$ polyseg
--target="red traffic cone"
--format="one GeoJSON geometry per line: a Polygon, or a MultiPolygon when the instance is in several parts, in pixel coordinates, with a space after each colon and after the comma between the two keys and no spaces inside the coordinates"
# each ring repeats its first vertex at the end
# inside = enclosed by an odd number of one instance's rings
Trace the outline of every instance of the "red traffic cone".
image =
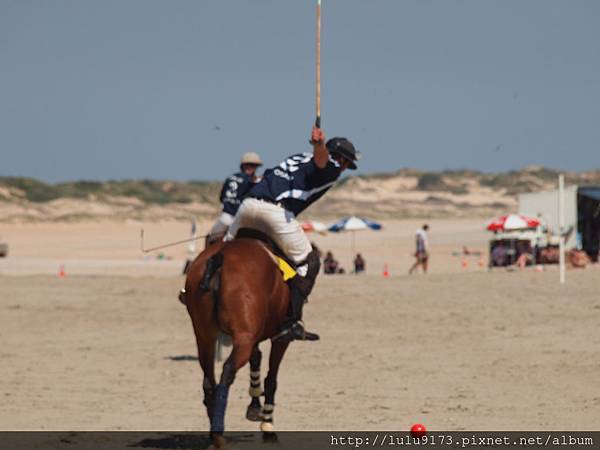
{"type": "Polygon", "coordinates": [[[464,258],[461,258],[461,265],[463,268],[467,268],[468,266],[468,259],[466,257],[462,257],[464,258]]]}
{"type": "Polygon", "coordinates": [[[383,275],[384,278],[386,278],[390,276],[390,274],[388,268],[388,263],[384,264],[383,275]]]}
{"type": "Polygon", "coordinates": [[[64,264],[61,264],[59,267],[58,277],[62,278],[66,277],[65,267],[64,264]]]}

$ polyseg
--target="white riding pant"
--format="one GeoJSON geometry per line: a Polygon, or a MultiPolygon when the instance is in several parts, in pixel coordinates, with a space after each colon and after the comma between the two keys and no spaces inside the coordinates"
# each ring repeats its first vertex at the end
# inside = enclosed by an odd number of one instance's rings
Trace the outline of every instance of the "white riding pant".
{"type": "MultiPolygon", "coordinates": [[[[292,261],[297,264],[303,263],[312,250],[311,244],[301,227],[294,214],[288,211],[281,206],[253,198],[247,198],[242,203],[224,239],[229,240],[234,238],[240,228],[248,228],[255,229],[264,233],[271,238],[292,261]]],[[[306,267],[298,268],[300,276],[305,276],[306,267]]]]}
{"type": "Polygon", "coordinates": [[[213,236],[222,234],[226,233],[232,223],[235,217],[230,214],[223,211],[219,216],[209,232],[209,236],[213,236]]]}

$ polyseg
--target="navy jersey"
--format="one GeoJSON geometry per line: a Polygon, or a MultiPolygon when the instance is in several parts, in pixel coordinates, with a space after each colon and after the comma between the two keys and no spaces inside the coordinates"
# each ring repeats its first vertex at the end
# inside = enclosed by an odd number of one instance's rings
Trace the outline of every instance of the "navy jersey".
{"type": "Polygon", "coordinates": [[[220,196],[220,200],[223,205],[223,212],[233,215],[235,215],[241,203],[244,198],[255,184],[250,176],[245,173],[236,173],[226,179],[223,185],[220,196]]]}
{"type": "Polygon", "coordinates": [[[340,176],[342,171],[340,164],[330,156],[327,165],[322,169],[318,168],[314,162],[312,153],[304,153],[291,156],[275,168],[265,171],[262,180],[251,189],[249,196],[277,203],[281,203],[285,209],[297,215],[322,196],[328,189],[332,187],[340,176]]]}

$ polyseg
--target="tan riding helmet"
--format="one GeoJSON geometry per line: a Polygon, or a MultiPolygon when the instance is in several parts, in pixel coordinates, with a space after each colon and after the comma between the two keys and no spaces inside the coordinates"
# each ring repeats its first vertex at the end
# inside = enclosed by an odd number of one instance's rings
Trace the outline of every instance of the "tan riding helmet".
{"type": "Polygon", "coordinates": [[[253,152],[248,152],[243,155],[241,160],[241,164],[250,164],[254,165],[261,166],[263,165],[262,161],[260,157],[257,153],[253,152]]]}

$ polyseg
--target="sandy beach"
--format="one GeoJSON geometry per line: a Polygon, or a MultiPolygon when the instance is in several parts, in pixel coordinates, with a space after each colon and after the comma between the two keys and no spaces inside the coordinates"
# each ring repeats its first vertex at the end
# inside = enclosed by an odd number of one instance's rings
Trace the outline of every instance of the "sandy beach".
{"type": "MultiPolygon", "coordinates": [[[[479,257],[470,257],[467,269],[453,253],[464,245],[473,251],[485,251],[487,235],[478,221],[430,220],[432,253],[430,275],[407,276],[412,261],[413,233],[422,221],[388,221],[381,232],[366,231],[356,234],[356,247],[367,258],[367,275],[321,276],[305,312],[306,323],[322,335],[319,343],[294,343],[283,362],[274,419],[278,430],[404,430],[417,421],[439,430],[597,430],[600,413],[600,388],[597,384],[600,306],[598,267],[567,271],[567,285],[559,286],[556,268],[508,272],[500,270],[489,273],[479,266],[479,257]],[[381,276],[387,263],[392,277],[381,276]]],[[[0,233],[11,245],[10,257],[0,260],[0,399],[0,430],[207,430],[208,423],[201,401],[201,375],[188,314],[175,297],[184,280],[180,273],[186,254],[186,246],[164,249],[164,260],[142,254],[139,239],[140,228],[144,226],[147,247],[187,237],[189,224],[181,222],[150,223],[103,223],[1,225],[0,233]],[[65,265],[66,277],[56,276],[60,264],[65,265]]],[[[230,396],[227,423],[229,430],[257,430],[257,425],[243,418],[248,399],[248,368],[240,370],[230,396]]],[[[350,266],[350,236],[344,235],[315,236],[314,241],[324,250],[332,250],[343,266],[350,266]]]]}
{"type": "MultiPolygon", "coordinates": [[[[0,260],[0,274],[15,275],[38,274],[52,275],[57,273],[60,265],[64,265],[67,274],[90,275],[177,275],[188,255],[186,245],[173,246],[152,253],[143,253],[140,248],[140,231],[144,228],[144,245],[148,248],[188,238],[190,231],[189,222],[165,221],[157,223],[132,221],[122,222],[99,222],[77,223],[42,223],[0,224],[0,234],[10,245],[10,258],[0,260]]],[[[361,231],[355,233],[355,248],[365,256],[368,273],[382,273],[385,263],[392,275],[406,274],[414,261],[414,232],[423,224],[424,220],[404,220],[400,221],[383,221],[383,229],[379,231],[361,231]]],[[[432,220],[427,221],[431,228],[429,235],[432,251],[430,273],[465,272],[459,258],[452,253],[462,252],[463,245],[472,251],[486,251],[490,234],[484,230],[485,219],[432,220]]],[[[350,270],[352,261],[351,248],[352,236],[348,233],[329,233],[325,235],[310,232],[309,237],[323,252],[331,250],[335,257],[346,270],[350,270]]],[[[480,270],[478,256],[470,256],[467,271],[480,270]]],[[[213,222],[202,221],[198,223],[198,234],[205,234],[213,222]]],[[[198,240],[198,250],[204,245],[198,240]]]]}

